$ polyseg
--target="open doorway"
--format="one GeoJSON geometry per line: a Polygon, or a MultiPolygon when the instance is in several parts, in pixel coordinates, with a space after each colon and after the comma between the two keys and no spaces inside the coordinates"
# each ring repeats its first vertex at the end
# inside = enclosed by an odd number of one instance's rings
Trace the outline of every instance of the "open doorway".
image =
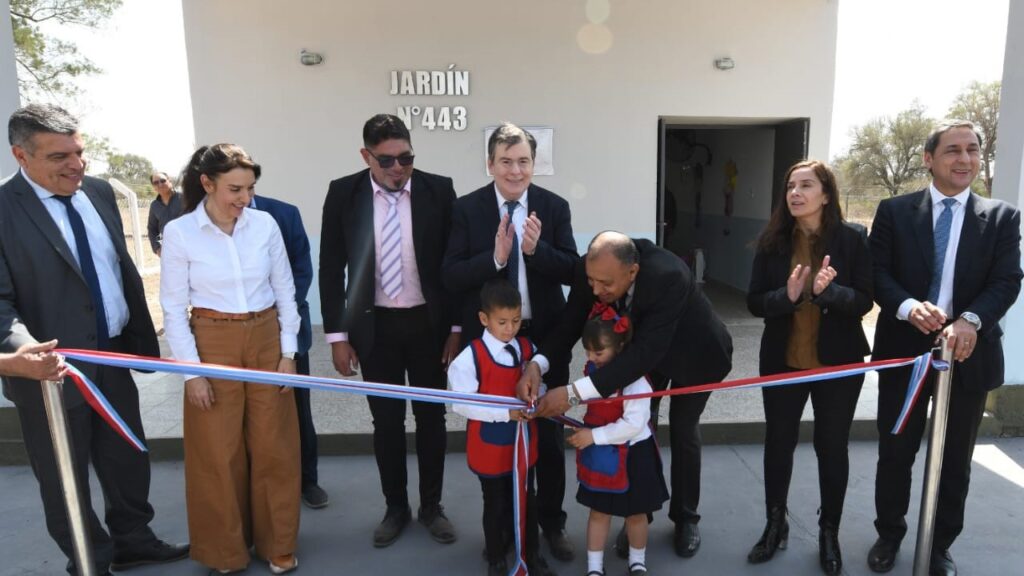
{"type": "Polygon", "coordinates": [[[657,234],[658,243],[682,257],[701,279],[746,292],[754,253],[753,244],[767,222],[774,204],[782,199],[783,191],[782,178],[790,165],[806,157],[809,118],[768,119],[706,119],[660,117],[658,129],[658,173],[657,234]]]}

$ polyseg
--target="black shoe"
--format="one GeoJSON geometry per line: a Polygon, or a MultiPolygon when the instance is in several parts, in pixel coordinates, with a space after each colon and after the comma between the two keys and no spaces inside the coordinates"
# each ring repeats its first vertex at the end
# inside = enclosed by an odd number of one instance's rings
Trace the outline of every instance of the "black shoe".
{"type": "Polygon", "coordinates": [[[616,538],[614,547],[616,555],[621,559],[628,559],[629,549],[628,534],[624,523],[616,538]]]}
{"type": "Polygon", "coordinates": [[[701,538],[699,529],[696,523],[690,522],[685,522],[676,525],[673,541],[675,551],[678,556],[686,558],[693,557],[699,549],[701,544],[701,538]]]}
{"type": "Polygon", "coordinates": [[[326,507],[329,503],[329,495],[318,485],[314,483],[306,485],[302,489],[301,498],[304,505],[311,509],[320,509],[326,507]]]}
{"type": "Polygon", "coordinates": [[[779,549],[783,550],[787,549],[789,527],[786,518],[786,508],[782,506],[771,506],[767,514],[767,522],[763,534],[747,556],[748,562],[756,564],[770,560],[779,549]]]}
{"type": "Polygon", "coordinates": [[[503,559],[495,562],[490,562],[488,567],[487,576],[507,576],[508,572],[506,561],[503,559]]]}
{"type": "Polygon", "coordinates": [[[830,576],[834,576],[840,574],[842,569],[842,560],[838,536],[838,527],[830,524],[821,526],[819,530],[819,558],[821,567],[824,573],[830,576]]]}
{"type": "Polygon", "coordinates": [[[573,560],[574,556],[574,546],[563,528],[556,531],[544,531],[544,536],[548,543],[552,556],[562,562],[569,562],[573,560]]]}
{"type": "Polygon", "coordinates": [[[628,574],[631,576],[647,576],[648,573],[644,564],[638,562],[630,565],[628,574]]]}
{"type": "Polygon", "coordinates": [[[113,571],[118,571],[145,565],[167,563],[184,559],[189,556],[190,544],[169,544],[161,540],[156,539],[147,544],[128,550],[115,552],[114,559],[109,568],[113,571]]]}
{"type": "Polygon", "coordinates": [[[444,513],[443,506],[439,505],[430,509],[419,508],[418,513],[418,521],[425,526],[430,534],[431,538],[440,543],[447,544],[455,542],[457,538],[453,525],[444,513]]]}
{"type": "Polygon", "coordinates": [[[931,555],[929,573],[930,576],[956,576],[957,572],[956,566],[948,550],[933,551],[931,555]]]}
{"type": "Polygon", "coordinates": [[[557,573],[551,569],[544,558],[538,555],[536,558],[531,559],[527,558],[527,571],[532,576],[557,576],[557,573]]]}
{"type": "Polygon", "coordinates": [[[378,548],[387,547],[396,541],[405,527],[411,521],[411,509],[407,506],[403,508],[388,509],[384,518],[374,531],[373,538],[373,545],[378,548]]]}
{"type": "Polygon", "coordinates": [[[880,573],[888,572],[893,568],[900,545],[900,541],[894,541],[879,537],[869,551],[867,561],[870,569],[875,572],[880,573]]]}

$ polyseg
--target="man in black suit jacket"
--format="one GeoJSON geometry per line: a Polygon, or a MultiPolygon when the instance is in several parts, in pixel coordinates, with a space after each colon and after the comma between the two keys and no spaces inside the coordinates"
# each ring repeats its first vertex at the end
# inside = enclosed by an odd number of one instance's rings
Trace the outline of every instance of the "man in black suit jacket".
{"type": "MultiPolygon", "coordinates": [[[[875,217],[870,238],[873,260],[875,296],[881,308],[874,340],[874,360],[920,355],[934,345],[937,333],[946,336],[954,352],[953,380],[931,560],[931,574],[956,574],[956,569],[948,549],[962,529],[974,442],[983,414],[987,392],[1003,384],[1004,362],[999,321],[1018,296],[1021,282],[1020,212],[1006,203],[974,195],[969,188],[979,171],[981,140],[971,123],[955,121],[944,124],[931,133],[925,145],[924,160],[934,178],[929,189],[881,201],[875,217]]],[[[911,414],[905,431],[898,436],[890,433],[900,411],[908,383],[909,369],[886,370],[879,374],[878,427],[880,438],[875,492],[877,540],[867,560],[875,572],[890,571],[907,528],[904,518],[910,502],[911,469],[923,434],[932,378],[911,414]]]]}
{"type": "MultiPolygon", "coordinates": [[[[618,232],[603,232],[592,240],[585,258],[585,266],[578,266],[566,308],[560,321],[539,345],[538,356],[529,364],[519,387],[519,394],[522,399],[534,398],[544,364],[565,361],[579,337],[593,305],[598,302],[617,306],[632,318],[635,328],[633,341],[606,366],[566,387],[550,391],[540,401],[536,415],[544,416],[563,413],[580,400],[609,396],[626,384],[646,375],[665,386],[670,379],[673,388],[722,381],[731,369],[732,340],[727,330],[694,280],[690,271],[678,257],[646,240],[633,240],[618,232]]],[[[700,544],[697,508],[699,502],[701,447],[698,423],[709,393],[673,396],[670,408],[670,426],[672,454],[672,496],[669,515],[676,525],[674,544],[677,554],[688,558],[696,553],[700,544]]]]}
{"type": "MultiPolygon", "coordinates": [[[[344,376],[352,376],[361,363],[364,380],[403,385],[407,377],[413,386],[445,389],[444,367],[457,353],[458,335],[451,332],[450,298],[441,285],[441,264],[448,237],[455,194],[452,179],[415,170],[409,131],[397,116],[380,114],[365,122],[361,154],[369,169],[330,182],[323,210],[319,280],[324,330],[331,346],[334,366],[344,376]]],[[[374,532],[374,545],[381,548],[394,542],[412,517],[407,494],[405,401],[368,396],[374,424],[374,448],[387,508],[384,519],[374,532]]],[[[446,437],[443,404],[412,402],[416,425],[416,450],[419,463],[420,505],[418,517],[436,541],[451,544],[457,537],[441,506],[446,437]]]]}
{"type": "MultiPolygon", "coordinates": [[[[463,346],[482,335],[483,328],[478,318],[481,288],[489,279],[505,277],[518,288],[523,298],[523,323],[519,334],[537,341],[542,340],[558,320],[566,302],[561,285],[570,283],[578,256],[572,231],[569,205],[563,198],[531,183],[537,146],[533,136],[513,124],[504,123],[493,132],[488,143],[488,165],[495,181],[457,200],[454,208],[452,230],[443,266],[445,287],[458,294],[463,346]]],[[[567,562],[573,558],[572,545],[564,531],[566,515],[562,508],[565,490],[564,425],[542,419],[538,424],[539,451],[537,473],[538,522],[556,558],[567,562]]],[[[549,388],[564,386],[568,379],[568,361],[554,366],[545,379],[549,388]]]]}
{"type": "MultiPolygon", "coordinates": [[[[159,357],[159,348],[140,277],[126,249],[124,234],[113,191],[108,183],[84,175],[83,146],[76,119],[55,105],[30,105],[14,112],[8,124],[9,140],[21,170],[0,185],[0,334],[0,352],[10,352],[40,340],[58,339],[65,347],[106,350],[159,357]]],[[[188,555],[188,546],[172,546],[157,539],[149,527],[154,511],[149,503],[150,467],[148,455],[132,448],[89,407],[71,382],[63,386],[70,440],[86,525],[90,532],[97,572],[181,559],[188,555]],[[105,497],[107,533],[90,505],[88,466],[91,460],[105,497]]],[[[69,560],[68,572],[75,573],[72,538],[39,383],[21,378],[3,378],[3,393],[17,406],[27,455],[39,484],[48,531],[69,560]]],[[[128,370],[83,363],[80,369],[97,385],[135,434],[144,441],[137,388],[128,370]]]]}

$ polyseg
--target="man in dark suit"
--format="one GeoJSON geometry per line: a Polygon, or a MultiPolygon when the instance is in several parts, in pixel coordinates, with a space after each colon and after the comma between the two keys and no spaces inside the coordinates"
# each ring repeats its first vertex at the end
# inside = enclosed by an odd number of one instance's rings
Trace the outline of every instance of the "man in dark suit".
{"type": "MultiPolygon", "coordinates": [[[[877,209],[870,238],[873,259],[875,300],[882,306],[876,327],[873,359],[877,360],[918,355],[935,345],[937,335],[946,336],[954,354],[953,378],[931,558],[931,574],[956,574],[956,568],[948,549],[962,530],[973,448],[984,410],[987,392],[1003,384],[1004,362],[999,321],[1018,296],[1021,282],[1020,211],[1002,201],[982,198],[969,189],[979,170],[981,139],[970,122],[950,121],[936,128],[925,143],[924,161],[933,176],[928,189],[882,201],[877,209]]],[[[905,520],[910,498],[911,470],[923,434],[934,378],[927,383],[902,435],[890,434],[900,411],[908,384],[909,369],[886,370],[879,374],[878,429],[880,437],[875,494],[877,541],[869,552],[868,564],[876,572],[891,571],[907,527],[905,520]]]]}
{"type": "MultiPolygon", "coordinates": [[[[563,198],[531,183],[537,143],[532,135],[515,125],[505,122],[493,132],[488,142],[488,166],[494,181],[458,200],[454,208],[452,230],[443,266],[445,286],[459,297],[463,347],[482,335],[483,328],[478,318],[481,288],[488,280],[504,276],[519,289],[523,302],[521,335],[536,341],[542,340],[558,320],[565,305],[562,284],[570,284],[578,255],[572,231],[569,205],[563,198]]],[[[538,522],[556,558],[565,562],[573,559],[573,547],[564,530],[566,515],[562,508],[565,490],[564,426],[546,419],[538,421],[539,449],[537,471],[538,522]]],[[[552,366],[545,379],[549,388],[564,386],[568,380],[568,360],[552,366]]]]}
{"type": "MultiPolygon", "coordinates": [[[[312,332],[307,295],[313,279],[313,274],[308,237],[304,229],[299,208],[283,201],[254,194],[249,207],[269,213],[278,225],[283,237],[295,285],[295,295],[301,320],[298,336],[298,352],[295,357],[297,374],[310,375],[309,351],[312,344],[312,332]]],[[[318,483],[318,456],[317,437],[311,411],[310,390],[305,388],[294,388],[298,416],[300,437],[302,502],[309,508],[316,509],[327,507],[330,497],[318,483]]]]}
{"type": "MultiPolygon", "coordinates": [[[[618,232],[602,232],[591,241],[583,266],[578,267],[565,310],[559,322],[539,345],[538,356],[528,365],[517,392],[522,399],[535,398],[545,364],[565,361],[579,337],[593,305],[599,302],[615,306],[632,318],[635,328],[633,341],[607,365],[565,387],[550,391],[540,399],[536,416],[561,414],[582,400],[609,396],[628,383],[648,374],[657,385],[676,388],[721,381],[731,370],[732,340],[727,330],[694,280],[690,271],[678,257],[646,240],[633,240],[618,232]]],[[[701,443],[699,420],[710,393],[673,396],[670,407],[670,427],[672,456],[670,517],[675,523],[674,545],[677,555],[692,557],[700,547],[697,510],[700,490],[701,443]]]]}
{"type": "MultiPolygon", "coordinates": [[[[408,130],[397,116],[380,114],[365,122],[361,154],[369,169],[332,181],[323,208],[319,282],[325,333],[332,348],[334,367],[344,376],[352,376],[361,363],[364,380],[402,385],[407,377],[412,386],[445,389],[444,367],[457,353],[458,335],[451,332],[450,298],[441,286],[441,264],[451,224],[451,210],[456,196],[451,179],[413,169],[414,155],[408,130]]],[[[374,449],[388,511],[374,533],[374,545],[381,548],[394,542],[412,517],[407,494],[405,401],[368,396],[374,427],[374,449]]],[[[443,404],[412,402],[416,425],[416,451],[419,463],[420,505],[418,517],[436,541],[447,543],[455,542],[455,531],[440,506],[446,445],[445,412],[443,404]]]]}
{"type": "MultiPolygon", "coordinates": [[[[41,340],[58,339],[65,347],[105,350],[159,357],[160,353],[140,277],[125,247],[123,227],[110,184],[84,175],[83,146],[76,119],[55,105],[30,105],[13,112],[8,125],[9,140],[21,170],[0,185],[0,326],[6,334],[0,342],[0,352],[9,352],[41,340]]],[[[158,540],[149,526],[154,511],[149,503],[150,467],[148,455],[132,448],[88,406],[74,385],[64,385],[69,433],[79,491],[91,537],[97,572],[182,559],[188,555],[188,545],[173,546],[158,540]],[[105,497],[107,533],[90,505],[88,467],[91,460],[105,497]]],[[[39,484],[48,531],[69,560],[68,572],[75,573],[72,539],[39,383],[21,378],[3,378],[3,393],[17,406],[27,455],[39,484]]],[[[128,370],[82,363],[81,370],[97,385],[135,434],[144,441],[137,388],[128,370]]]]}

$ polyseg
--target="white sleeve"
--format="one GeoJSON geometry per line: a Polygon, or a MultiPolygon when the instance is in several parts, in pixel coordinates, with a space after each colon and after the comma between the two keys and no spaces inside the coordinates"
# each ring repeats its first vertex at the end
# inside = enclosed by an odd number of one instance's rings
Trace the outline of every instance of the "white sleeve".
{"type": "Polygon", "coordinates": [[[908,321],[911,310],[921,303],[913,298],[908,298],[902,302],[897,311],[896,317],[900,320],[908,321]]]}
{"type": "MultiPolygon", "coordinates": [[[[603,445],[612,444],[624,444],[636,436],[647,426],[650,419],[650,398],[623,401],[624,409],[623,415],[619,420],[592,430],[595,444],[603,445]]],[[[623,389],[623,395],[628,395],[646,393],[652,390],[646,378],[642,378],[623,389]]]]}
{"type": "MultiPolygon", "coordinates": [[[[175,222],[171,222],[165,228],[162,239],[161,258],[160,299],[164,320],[165,333],[173,359],[195,363],[200,361],[194,337],[189,324],[188,309],[190,302],[190,264],[186,247],[186,241],[175,222]]],[[[197,376],[187,374],[183,376],[186,381],[197,376]]]]}
{"type": "MultiPolygon", "coordinates": [[[[463,393],[475,393],[479,391],[479,383],[477,379],[476,369],[471,346],[467,346],[452,362],[448,369],[448,376],[449,386],[452,391],[463,393]]],[[[452,403],[452,411],[469,419],[487,422],[509,422],[509,410],[504,408],[489,408],[452,403]]]]}
{"type": "Polygon", "coordinates": [[[281,353],[294,353],[298,352],[297,336],[301,322],[296,303],[294,281],[280,229],[268,214],[270,222],[269,255],[271,262],[271,268],[269,282],[275,297],[280,327],[281,353]]]}

